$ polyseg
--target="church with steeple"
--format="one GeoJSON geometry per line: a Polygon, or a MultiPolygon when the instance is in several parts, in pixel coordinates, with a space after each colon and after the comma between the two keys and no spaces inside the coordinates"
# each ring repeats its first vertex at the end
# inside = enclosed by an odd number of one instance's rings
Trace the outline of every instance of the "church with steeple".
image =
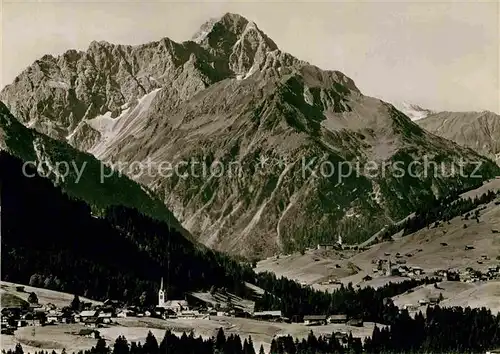
{"type": "Polygon", "coordinates": [[[161,278],[160,288],[158,292],[158,307],[159,307],[170,310],[176,313],[179,313],[184,310],[189,310],[188,302],[185,300],[167,300],[167,290],[169,289],[165,289],[164,286],[163,278],[161,278]]]}
{"type": "Polygon", "coordinates": [[[160,288],[158,294],[158,307],[166,308],[167,297],[167,294],[165,290],[164,289],[163,278],[162,276],[161,281],[160,288]]]}

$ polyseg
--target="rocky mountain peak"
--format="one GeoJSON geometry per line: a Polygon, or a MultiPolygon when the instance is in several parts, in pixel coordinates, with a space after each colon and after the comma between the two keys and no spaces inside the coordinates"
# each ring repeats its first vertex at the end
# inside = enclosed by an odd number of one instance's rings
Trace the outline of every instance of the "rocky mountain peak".
{"type": "Polygon", "coordinates": [[[210,43],[213,44],[222,40],[235,42],[248,31],[254,31],[262,37],[266,37],[272,44],[273,49],[277,49],[276,44],[269,39],[265,33],[260,30],[255,23],[238,14],[228,13],[219,18],[212,18],[205,22],[195,34],[191,40],[201,45],[210,43]]]}
{"type": "Polygon", "coordinates": [[[232,72],[237,77],[243,77],[251,74],[261,68],[265,62],[267,53],[277,50],[278,46],[262,31],[258,27],[254,22],[250,21],[238,14],[227,13],[220,18],[216,19],[212,19],[203,24],[198,32],[194,35],[192,40],[197,43],[220,60],[226,62],[228,71],[232,72]]]}

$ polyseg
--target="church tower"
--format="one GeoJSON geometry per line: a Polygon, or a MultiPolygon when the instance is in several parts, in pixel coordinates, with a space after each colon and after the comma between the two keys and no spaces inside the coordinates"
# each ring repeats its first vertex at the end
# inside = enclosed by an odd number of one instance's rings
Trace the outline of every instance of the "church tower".
{"type": "Polygon", "coordinates": [[[166,293],[164,289],[163,282],[163,278],[162,276],[161,281],[160,288],[158,294],[158,307],[165,307],[166,301],[166,293]]]}
{"type": "Polygon", "coordinates": [[[391,276],[392,274],[392,263],[390,257],[388,261],[387,265],[388,264],[385,274],[387,276],[391,276]]]}

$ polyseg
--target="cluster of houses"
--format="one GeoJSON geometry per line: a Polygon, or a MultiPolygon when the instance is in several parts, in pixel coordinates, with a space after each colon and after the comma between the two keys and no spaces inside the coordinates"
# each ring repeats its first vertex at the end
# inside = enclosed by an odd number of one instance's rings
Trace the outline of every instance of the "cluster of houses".
{"type": "Polygon", "coordinates": [[[398,253],[396,256],[396,261],[392,262],[390,258],[388,259],[375,259],[371,262],[378,265],[377,267],[372,269],[373,273],[382,274],[386,276],[395,276],[412,277],[419,276],[425,274],[424,268],[417,266],[406,265],[406,260],[399,258],[400,254],[398,253]]]}
{"type": "Polygon", "coordinates": [[[27,326],[39,326],[78,323],[83,325],[79,332],[74,334],[91,338],[99,338],[99,328],[115,324],[119,318],[134,317],[153,317],[167,319],[180,318],[199,319],[208,319],[212,316],[228,316],[252,318],[258,320],[274,322],[303,322],[306,326],[325,325],[331,323],[340,323],[355,326],[363,326],[363,319],[348,319],[346,315],[307,315],[300,318],[291,319],[284,317],[281,311],[254,311],[253,307],[245,309],[237,306],[226,306],[221,308],[194,296],[193,301],[181,300],[167,300],[162,281],[158,296],[158,306],[143,308],[135,306],[125,306],[120,301],[108,300],[101,304],[95,304],[80,302],[77,311],[69,306],[59,308],[50,303],[43,306],[38,304],[32,304],[22,307],[6,307],[1,310],[1,322],[2,334],[13,334],[16,329],[27,326]]]}
{"type": "Polygon", "coordinates": [[[350,326],[363,327],[364,323],[362,319],[358,318],[354,318],[348,319],[346,315],[340,314],[332,315],[328,316],[324,315],[308,315],[304,316],[304,320],[303,323],[308,326],[320,325],[333,324],[346,324],[350,326]]]}
{"type": "Polygon", "coordinates": [[[93,305],[90,303],[80,303],[80,309],[76,311],[70,307],[57,308],[56,306],[50,303],[43,306],[38,304],[30,304],[27,306],[5,307],[1,309],[1,333],[11,335],[20,327],[31,326],[40,326],[77,323],[81,324],[85,327],[75,334],[92,338],[99,338],[98,328],[114,324],[118,318],[131,317],[183,318],[192,318],[201,317],[198,311],[190,310],[187,301],[183,300],[171,301],[165,303],[163,307],[151,307],[141,308],[134,306],[125,306],[118,301],[112,300],[107,300],[101,305],[93,305]]]}
{"type": "Polygon", "coordinates": [[[459,281],[469,283],[481,281],[485,281],[494,280],[500,279],[500,265],[487,267],[486,271],[478,270],[468,266],[465,270],[460,271],[455,269],[438,270],[434,274],[453,281],[459,281]]]}
{"type": "MultiPolygon", "coordinates": [[[[434,275],[442,277],[448,280],[467,282],[472,282],[493,280],[500,279],[500,265],[487,267],[487,269],[482,271],[469,267],[462,271],[451,269],[443,269],[435,271],[434,275]]],[[[404,260],[397,260],[394,263],[390,260],[380,259],[382,260],[375,260],[374,263],[378,263],[378,267],[373,269],[373,273],[384,274],[382,275],[389,276],[416,277],[426,274],[423,268],[418,266],[413,266],[405,264],[404,260]]],[[[482,264],[485,261],[489,260],[488,256],[484,255],[478,260],[478,264],[482,264]]]]}
{"type": "MultiPolygon", "coordinates": [[[[39,305],[32,304],[32,305],[24,307],[4,307],[1,311],[1,334],[13,334],[16,329],[20,327],[31,326],[39,326],[47,323],[48,315],[47,316],[49,310],[39,305]]],[[[60,316],[60,321],[66,321],[67,317],[60,316]]],[[[52,314],[49,320],[53,320],[52,314]]]]}
{"type": "Polygon", "coordinates": [[[426,299],[420,299],[417,304],[406,304],[402,306],[402,310],[403,308],[409,312],[414,312],[419,311],[420,306],[428,306],[430,307],[438,305],[441,301],[442,299],[438,296],[431,296],[426,299]]]}
{"type": "Polygon", "coordinates": [[[347,315],[342,314],[330,315],[304,315],[301,320],[298,316],[291,319],[283,317],[281,311],[261,311],[259,312],[254,312],[251,317],[254,319],[261,320],[276,322],[300,322],[300,319],[304,325],[309,326],[319,326],[329,324],[344,324],[359,327],[363,327],[364,323],[362,319],[354,318],[348,319],[347,315]]]}
{"type": "MultiPolygon", "coordinates": [[[[39,326],[63,324],[77,323],[81,323],[86,327],[92,329],[108,324],[112,324],[112,318],[120,315],[118,309],[119,303],[108,300],[102,305],[97,305],[93,306],[89,303],[81,303],[81,310],[76,311],[68,306],[59,308],[53,304],[49,303],[43,306],[38,304],[29,304],[28,306],[6,307],[2,308],[1,313],[1,328],[2,334],[13,334],[16,329],[27,326],[39,326]]],[[[95,337],[95,334],[85,331],[84,335],[95,337]]]]}

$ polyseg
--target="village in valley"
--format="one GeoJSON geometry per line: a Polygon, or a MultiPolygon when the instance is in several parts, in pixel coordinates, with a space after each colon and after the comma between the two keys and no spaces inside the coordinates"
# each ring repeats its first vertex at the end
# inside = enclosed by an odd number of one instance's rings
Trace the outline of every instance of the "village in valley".
{"type": "Polygon", "coordinates": [[[134,330],[136,340],[144,340],[151,329],[159,335],[167,328],[175,332],[192,332],[203,337],[214,336],[219,327],[227,331],[250,331],[256,340],[255,346],[262,344],[267,348],[272,338],[290,334],[307,336],[313,326],[326,336],[334,335],[342,343],[347,344],[349,334],[369,336],[375,324],[365,324],[361,318],[350,319],[344,314],[320,315],[313,314],[293,319],[284,317],[281,311],[255,311],[253,301],[243,299],[225,291],[197,292],[186,294],[185,299],[168,299],[163,280],[161,278],[157,306],[127,306],[119,301],[108,299],[102,303],[75,296],[70,301],[70,295],[44,289],[2,282],[2,294],[3,300],[1,321],[2,341],[5,349],[20,342],[24,347],[53,350],[73,350],[89,348],[94,345],[97,339],[103,338],[112,343],[119,333],[130,335],[134,330]],[[47,301],[63,295],[65,299],[58,299],[58,305],[47,301]]]}
{"type": "MultiPolygon", "coordinates": [[[[118,335],[124,334],[132,340],[143,341],[150,330],[161,337],[166,328],[178,333],[191,332],[206,338],[214,337],[219,328],[244,335],[251,334],[257,348],[262,344],[267,350],[272,339],[281,336],[306,337],[310,331],[327,337],[334,335],[340,343],[347,343],[349,335],[362,338],[370,336],[375,325],[382,327],[384,325],[367,322],[362,318],[350,318],[344,313],[318,314],[314,313],[287,318],[279,311],[268,311],[256,310],[254,301],[241,298],[222,289],[212,289],[206,292],[187,292],[182,299],[168,299],[168,283],[161,278],[155,306],[130,306],[114,299],[98,302],[65,293],[63,301],[52,302],[60,293],[44,289],[2,282],[2,341],[12,347],[17,343],[41,349],[72,350],[91,348],[100,337],[111,343],[118,335]],[[6,303],[9,298],[14,300],[6,303]]],[[[293,279],[305,286],[331,292],[350,283],[359,288],[370,286],[376,288],[392,282],[399,282],[410,279],[419,280],[428,279],[427,283],[411,289],[395,297],[384,299],[384,304],[391,303],[399,307],[400,311],[406,310],[413,316],[431,306],[452,306],[460,294],[485,291],[489,292],[477,306],[488,305],[494,311],[500,309],[496,295],[500,281],[500,261],[480,243],[451,246],[452,242],[443,239],[447,235],[437,227],[422,231],[425,235],[413,235],[383,243],[361,247],[344,245],[340,234],[335,244],[319,244],[300,253],[278,255],[258,262],[255,272],[270,271],[293,279]],[[424,258],[430,243],[437,249],[461,254],[466,263],[449,262],[450,267],[438,268],[424,258]],[[442,236],[432,240],[431,233],[442,236]]],[[[256,297],[263,295],[264,291],[253,284],[246,284],[256,297]]],[[[453,222],[463,222],[463,218],[453,222]]]]}
{"type": "Polygon", "coordinates": [[[332,339],[347,349],[354,340],[366,343],[379,331],[392,330],[392,326],[383,320],[386,314],[418,319],[446,308],[468,308],[489,311],[492,319],[500,312],[500,258],[498,254],[500,221],[500,179],[495,179],[463,195],[472,198],[494,189],[496,194],[484,203],[475,205],[472,209],[444,220],[435,220],[407,234],[401,229],[384,238],[382,230],[361,245],[345,244],[341,234],[332,235],[334,242],[317,244],[294,252],[282,253],[253,262],[241,261],[253,275],[237,284],[246,290],[230,288],[231,278],[214,285],[214,278],[199,287],[187,287],[174,293],[170,281],[178,275],[170,269],[170,257],[159,274],[166,276],[151,280],[152,291],[143,299],[140,291],[127,302],[114,298],[104,299],[109,294],[105,291],[93,299],[85,297],[88,292],[66,293],[50,275],[42,279],[35,271],[25,284],[10,282],[6,279],[0,283],[1,335],[2,349],[15,351],[20,344],[25,353],[49,351],[72,353],[93,348],[101,341],[110,347],[122,336],[132,343],[145,343],[150,333],[160,340],[170,331],[177,338],[192,334],[205,340],[216,338],[221,329],[227,335],[236,334],[246,339],[251,337],[255,352],[262,348],[268,354],[272,344],[290,338],[300,341],[313,335],[323,339],[332,339]],[[295,292],[300,297],[293,304],[295,292]]]}

